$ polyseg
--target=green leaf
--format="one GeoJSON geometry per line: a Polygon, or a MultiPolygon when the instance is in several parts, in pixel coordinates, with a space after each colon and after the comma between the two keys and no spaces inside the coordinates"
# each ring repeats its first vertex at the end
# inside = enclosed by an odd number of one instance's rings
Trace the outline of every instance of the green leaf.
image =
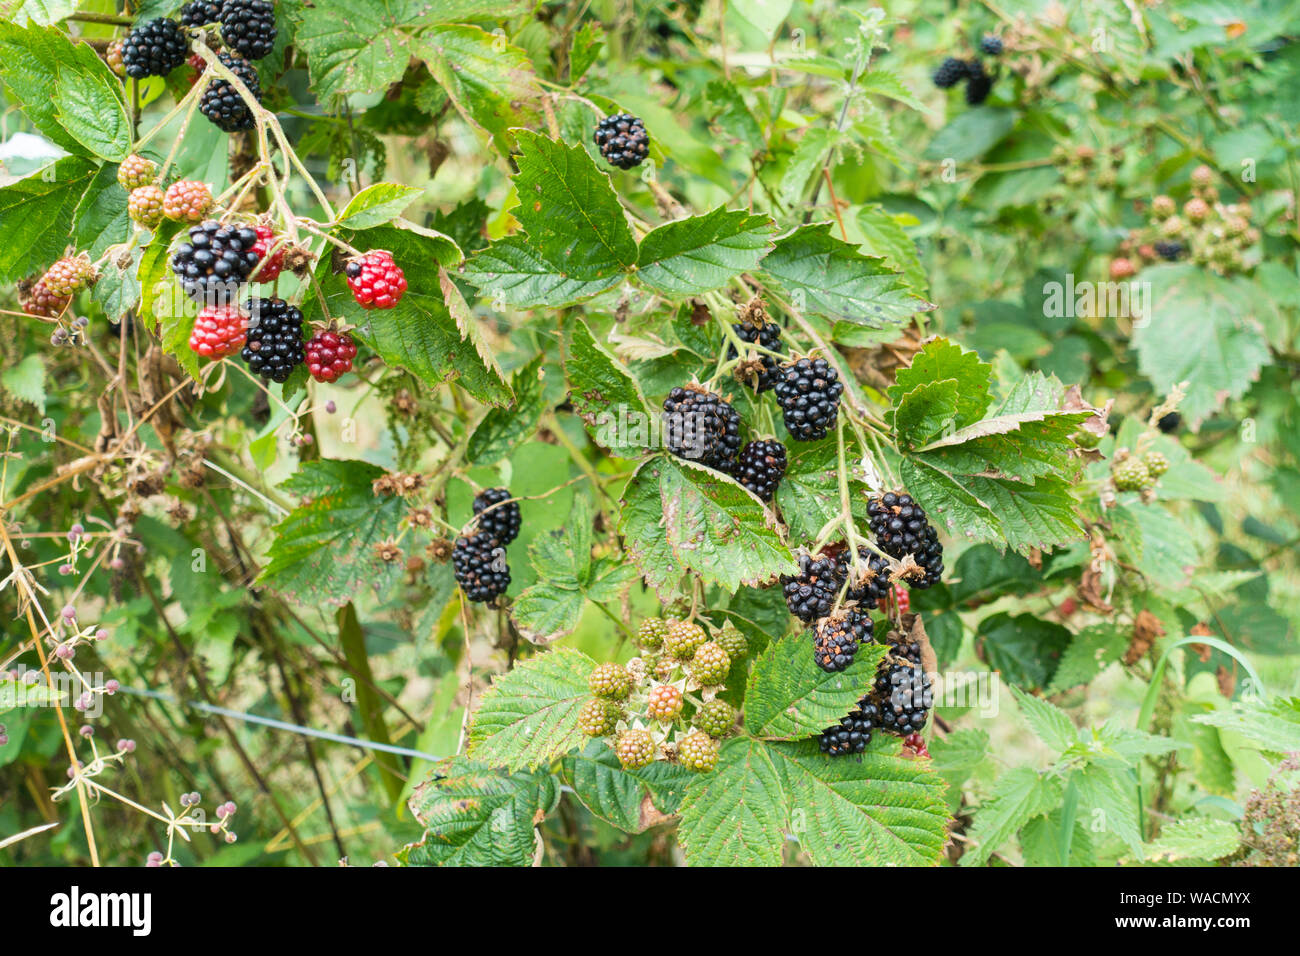
{"type": "Polygon", "coordinates": [[[865,254],[883,257],[896,271],[900,272],[912,292],[919,296],[926,296],[929,284],[915,245],[897,218],[878,206],[863,206],[857,213],[857,221],[864,235],[862,250],[865,254]]]}
{"type": "Polygon", "coordinates": [[[960,861],[961,866],[979,866],[985,864],[994,853],[1001,848],[1032,818],[1045,814],[1058,807],[1061,802],[1061,792],[1059,784],[1054,778],[1042,776],[1030,766],[1020,766],[1007,771],[998,778],[991,796],[976,811],[973,825],[968,833],[968,843],[960,861]]]}
{"type": "Polygon", "coordinates": [[[0,375],[0,386],[16,399],[35,406],[42,414],[45,410],[46,393],[45,384],[45,367],[39,354],[32,353],[28,355],[15,365],[4,370],[0,375]]]}
{"type": "Polygon", "coordinates": [[[1029,613],[1012,616],[1006,613],[999,613],[983,619],[977,628],[976,648],[991,668],[1001,672],[1003,680],[1022,687],[1042,688],[1049,683],[1061,654],[1070,641],[1070,632],[1063,626],[1029,613]]]}
{"type": "Polygon", "coordinates": [[[69,240],[75,211],[94,175],[95,166],[80,157],[64,157],[36,173],[0,188],[0,281],[13,282],[44,269],[62,255],[69,240]]]}
{"type": "Polygon", "coordinates": [[[637,456],[652,445],[658,423],[652,419],[647,403],[636,380],[595,338],[585,322],[580,319],[574,324],[565,366],[565,372],[574,413],[581,417],[595,441],[615,456],[627,458],[637,456]]]}
{"type": "Polygon", "coordinates": [[[92,154],[111,161],[120,161],[130,153],[132,138],[131,128],[120,93],[120,82],[111,82],[105,72],[61,69],[56,83],[54,99],[56,119],[68,133],[92,154]]]}
{"type": "Polygon", "coordinates": [[[578,713],[591,695],[586,680],[596,663],[584,654],[568,648],[556,648],[519,664],[512,670],[493,678],[493,684],[484,694],[475,715],[469,738],[469,756],[482,762],[511,769],[545,765],[581,745],[585,738],[577,723],[578,713]]]}
{"type": "Polygon", "coordinates": [[[1214,861],[1234,853],[1241,845],[1240,832],[1236,824],[1226,821],[1200,817],[1169,821],[1164,824],[1157,839],[1146,845],[1146,855],[1149,860],[1172,862],[1187,860],[1214,861]]]}
{"type": "Polygon", "coordinates": [[[1063,752],[1076,743],[1079,737],[1076,728],[1065,713],[1050,703],[1027,693],[1012,683],[1011,689],[1020,709],[1021,714],[1039,739],[1054,751],[1063,752]]]}
{"type": "Polygon", "coordinates": [[[464,118],[496,137],[500,146],[505,147],[505,132],[511,127],[528,127],[536,124],[542,92],[537,83],[532,64],[524,50],[507,42],[504,35],[489,33],[477,26],[456,24],[436,27],[423,33],[415,45],[414,50],[464,118]]]}
{"type": "Polygon", "coordinates": [[[459,288],[444,268],[440,267],[438,273],[438,279],[444,302],[463,338],[474,346],[475,351],[493,377],[505,390],[509,398],[513,398],[513,393],[505,379],[494,350],[485,337],[477,319],[466,302],[459,288]]]}
{"type": "Polygon", "coordinates": [[[130,238],[133,227],[127,212],[128,194],[116,180],[116,167],[107,164],[100,167],[81,199],[75,211],[72,239],[77,248],[87,251],[93,258],[97,258],[113,245],[126,242],[130,238]]]}
{"type": "Polygon", "coordinates": [[[788,740],[818,734],[853,710],[874,677],[876,666],[887,649],[881,645],[862,646],[847,670],[831,674],[823,670],[813,660],[810,631],[805,631],[770,643],[751,669],[745,696],[745,721],[748,732],[755,736],[788,740]]]}
{"type": "Polygon", "coordinates": [[[903,395],[893,413],[893,423],[896,435],[901,444],[913,449],[931,438],[955,418],[959,402],[958,383],[954,378],[919,385],[903,395]]]}
{"type": "Polygon", "coordinates": [[[788,822],[788,798],[785,789],[780,757],[769,747],[751,738],[737,738],[724,742],[716,769],[691,781],[682,805],[678,837],[689,865],[712,866],[778,866],[782,863],[783,831],[788,822]]]}
{"type": "Polygon", "coordinates": [[[1017,115],[1013,110],[989,107],[961,112],[936,134],[924,151],[922,158],[941,161],[947,159],[963,162],[977,159],[1004,138],[1014,127],[1017,115]]]}
{"type": "MultiPolygon", "coordinates": [[[[833,437],[814,443],[800,443],[790,448],[786,474],[778,486],[776,500],[788,529],[788,540],[792,543],[811,544],[827,522],[840,513],[837,446],[833,437]]],[[[866,509],[865,484],[854,478],[850,478],[849,485],[851,505],[856,517],[865,522],[867,518],[866,509]]]]}
{"type": "Polygon", "coordinates": [[[574,33],[569,56],[569,81],[572,86],[584,76],[590,66],[595,62],[604,43],[604,32],[596,22],[587,21],[574,33]]]}
{"type": "Polygon", "coordinates": [[[1253,698],[1235,703],[1229,708],[1194,716],[1192,721],[1225,730],[1233,731],[1271,751],[1281,753],[1300,751],[1300,698],[1292,697],[1263,701],[1253,698]]]}
{"type": "Polygon", "coordinates": [[[577,629],[586,601],[583,591],[563,587],[548,581],[538,581],[525,589],[513,600],[510,610],[511,616],[525,638],[534,644],[547,644],[577,629]]]}
{"type": "Polygon", "coordinates": [[[275,538],[268,551],[266,563],[258,582],[309,605],[327,602],[338,605],[346,603],[362,585],[375,586],[395,576],[394,566],[381,561],[373,549],[380,541],[395,534],[407,507],[399,496],[376,497],[371,483],[385,472],[377,466],[359,461],[325,459],[306,463],[280,487],[304,498],[303,503],[274,527],[275,538]]]}
{"type": "Polygon", "coordinates": [[[469,440],[466,454],[469,461],[478,465],[492,464],[504,457],[520,442],[534,433],[545,407],[542,368],[544,357],[540,355],[513,375],[512,384],[515,400],[511,407],[492,408],[475,429],[469,440]]]}
{"type": "Polygon", "coordinates": [[[392,183],[376,183],[353,195],[335,222],[339,227],[357,230],[366,229],[389,223],[400,215],[424,191],[418,188],[392,183]]]}
{"type": "Polygon", "coordinates": [[[742,210],[727,211],[723,206],[709,213],[671,222],[652,230],[640,243],[637,278],[648,288],[667,297],[698,295],[722,287],[732,278],[755,267],[771,245],[772,221],[766,216],[752,215],[742,210]]]}
{"type": "Polygon", "coordinates": [[[639,833],[678,811],[689,783],[696,775],[681,764],[656,761],[645,767],[629,770],[623,768],[613,750],[602,741],[592,740],[582,752],[565,758],[562,772],[578,798],[589,811],[624,832],[639,833]]]}
{"type": "Polygon", "coordinates": [[[419,0],[332,0],[327,5],[293,4],[289,13],[296,21],[294,33],[295,42],[307,55],[312,88],[319,100],[325,102],[349,93],[378,93],[402,78],[412,51],[408,29],[427,21],[422,16],[429,8],[419,0]]]}
{"type": "Polygon", "coordinates": [[[1131,632],[1115,624],[1101,623],[1085,628],[1076,635],[1064,652],[1048,689],[1049,694],[1055,694],[1090,682],[1098,676],[1111,664],[1121,659],[1130,642],[1131,632]]]}
{"type": "Polygon", "coordinates": [[[806,127],[793,153],[788,160],[780,181],[779,194],[781,201],[787,206],[795,206],[805,202],[808,195],[808,182],[815,170],[819,175],[829,151],[836,140],[836,135],[830,130],[820,127],[806,127]]]}
{"type": "Polygon", "coordinates": [[[56,100],[60,71],[64,70],[112,76],[92,48],[84,44],[75,44],[67,34],[56,28],[21,28],[0,20],[0,77],[11,96],[34,126],[48,139],[72,153],[83,154],[86,148],[65,129],[57,117],[58,105],[56,100]]]}
{"type": "Polygon", "coordinates": [[[534,828],[541,817],[555,806],[559,795],[554,778],[548,773],[517,773],[505,776],[460,757],[451,757],[435,765],[428,778],[416,787],[408,804],[417,823],[426,829],[421,841],[404,847],[399,857],[409,866],[530,866],[539,840],[534,828]]]}
{"type": "MultiPolygon", "coordinates": [[[[798,569],[789,550],[780,539],[771,513],[754,497],[735,482],[709,470],[675,458],[657,457],[642,465],[625,490],[625,503],[658,499],[659,507],[625,509],[621,531],[631,541],[641,542],[651,537],[664,537],[679,565],[697,572],[706,583],[715,583],[733,593],[742,583],[757,587],[773,581],[781,574],[793,574],[798,569]],[[653,518],[653,526],[643,524],[647,514],[653,518]]],[[[657,569],[642,566],[642,572],[650,577],[657,569]]]]}
{"type": "Polygon", "coordinates": [[[887,269],[881,260],[864,256],[853,246],[830,236],[830,222],[803,226],[777,241],[775,248],[761,261],[762,270],[788,293],[796,310],[873,328],[881,328],[899,324],[917,312],[927,308],[927,304],[907,291],[897,274],[887,269]]]}
{"type": "Polygon", "coordinates": [[[1135,855],[1141,858],[1143,854],[1143,842],[1138,824],[1136,789],[1128,779],[1129,771],[1119,771],[1093,763],[1070,774],[1069,780],[1078,787],[1080,811],[1092,814],[1104,827],[1105,831],[1124,841],[1135,855]]]}
{"type": "Polygon", "coordinates": [[[888,396],[893,403],[898,404],[904,395],[920,385],[943,380],[956,380],[958,384],[958,403],[955,425],[960,428],[982,419],[991,403],[992,366],[982,361],[976,352],[967,350],[941,337],[928,343],[914,356],[911,365],[896,372],[896,384],[888,389],[888,396]]]}

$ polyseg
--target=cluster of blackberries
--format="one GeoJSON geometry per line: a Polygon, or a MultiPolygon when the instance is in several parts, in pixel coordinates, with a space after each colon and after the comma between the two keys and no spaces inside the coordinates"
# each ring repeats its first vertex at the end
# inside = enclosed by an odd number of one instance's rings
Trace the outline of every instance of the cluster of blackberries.
{"type": "Polygon", "coordinates": [[[205,305],[220,304],[234,300],[261,257],[255,249],[259,238],[254,227],[207,220],[189,228],[187,241],[178,246],[171,259],[171,268],[190,297],[205,305]]]}
{"type": "Polygon", "coordinates": [[[1168,261],[1176,261],[1183,256],[1185,248],[1181,242],[1164,240],[1160,240],[1153,244],[1153,251],[1162,259],[1168,261]]]}
{"type": "Polygon", "coordinates": [[[641,119],[625,112],[602,119],[597,126],[593,138],[601,154],[611,165],[624,169],[631,169],[641,164],[648,156],[648,134],[641,119]]]}
{"type": "Polygon", "coordinates": [[[774,386],[774,393],[783,413],[784,424],[794,439],[801,441],[814,441],[824,438],[836,423],[840,398],[845,387],[838,379],[838,372],[825,359],[802,358],[779,368],[779,378],[774,386]]]}
{"type": "Polygon", "coordinates": [[[303,314],[298,308],[279,298],[251,299],[248,305],[250,320],[245,343],[240,355],[253,373],[278,383],[284,383],[296,367],[306,359],[303,336],[303,314]]]}
{"type": "MultiPolygon", "coordinates": [[[[200,97],[199,109],[204,116],[222,131],[233,132],[251,129],[255,124],[255,117],[249,106],[231,82],[221,77],[213,77],[208,83],[200,97]]],[[[257,101],[261,102],[261,91],[257,70],[246,60],[223,51],[217,54],[219,61],[230,70],[245,86],[257,101]]]]}
{"type": "Polygon", "coordinates": [[[854,608],[847,608],[841,612],[819,619],[814,627],[814,657],[818,665],[824,670],[832,673],[845,670],[851,663],[859,646],[874,642],[874,624],[868,612],[854,608]]]}
{"type": "Polygon", "coordinates": [[[826,728],[818,738],[820,750],[830,756],[842,756],[863,752],[870,741],[873,731],[880,730],[903,737],[919,734],[924,727],[933,704],[932,677],[921,669],[919,645],[898,643],[891,646],[889,654],[880,662],[870,691],[860,699],[855,707],[836,724],[826,728]]]}
{"type": "Polygon", "coordinates": [[[805,553],[799,557],[799,574],[792,576],[783,576],[781,580],[783,593],[790,613],[806,624],[830,614],[843,581],[841,564],[835,557],[826,555],[815,557],[805,553]]]}
{"type": "MultiPolygon", "coordinates": [[[[931,76],[935,86],[942,89],[948,89],[962,82],[966,83],[965,99],[969,105],[975,106],[983,103],[991,91],[995,77],[986,70],[982,61],[977,57],[962,59],[950,56],[945,58],[931,76]]],[[[990,56],[999,56],[1003,51],[1002,39],[992,34],[983,37],[979,44],[980,52],[990,56]]]]}
{"type": "Polygon", "coordinates": [[[943,570],[943,550],[934,527],[928,523],[925,511],[910,495],[889,492],[867,503],[871,530],[882,550],[898,560],[909,554],[923,570],[922,577],[909,579],[909,586],[923,590],[938,582],[943,570]]]}
{"type": "Polygon", "coordinates": [[[506,557],[506,548],[517,536],[521,527],[521,515],[518,503],[510,500],[510,492],[504,488],[492,488],[479,493],[473,503],[473,512],[477,519],[477,529],[471,534],[458,537],[453,548],[452,561],[456,580],[471,602],[490,602],[505,593],[511,582],[510,572],[506,557]]]}
{"type": "Polygon", "coordinates": [[[690,460],[732,477],[764,501],[770,501],[787,467],[786,449],[779,441],[769,439],[751,441],[741,448],[741,417],[725,398],[698,385],[692,384],[673,388],[665,400],[661,418],[665,447],[675,456],[690,460]]]}
{"type": "Polygon", "coordinates": [[[734,476],[740,484],[764,501],[771,501],[787,467],[787,458],[785,446],[773,439],[751,441],[744,446],[736,461],[734,476]]]}

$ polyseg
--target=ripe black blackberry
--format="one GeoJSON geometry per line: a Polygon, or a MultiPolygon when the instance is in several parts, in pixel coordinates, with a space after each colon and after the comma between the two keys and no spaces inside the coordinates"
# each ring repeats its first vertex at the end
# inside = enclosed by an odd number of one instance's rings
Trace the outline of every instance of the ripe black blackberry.
{"type": "Polygon", "coordinates": [[[137,79],[153,76],[164,76],[185,63],[189,53],[189,40],[176,22],[165,18],[157,18],[136,26],[125,38],[122,49],[122,59],[128,76],[137,79]]]}
{"type": "Polygon", "coordinates": [[[977,60],[973,60],[968,63],[968,77],[965,98],[968,105],[977,106],[985,102],[993,86],[993,77],[985,71],[982,63],[977,60]]]}
{"type": "Polygon", "coordinates": [[[251,60],[261,59],[272,51],[277,34],[274,7],[270,0],[225,0],[221,15],[222,39],[225,44],[251,60]]]}
{"type": "Polygon", "coordinates": [[[799,559],[800,570],[797,576],[782,576],[781,582],[788,609],[792,615],[807,623],[830,613],[842,583],[839,562],[832,556],[813,557],[803,553],[799,559]]]}
{"type": "Polygon", "coordinates": [[[196,28],[220,21],[224,4],[223,0],[192,0],[182,7],[180,11],[181,24],[187,27],[196,28]]]}
{"type": "Polygon", "coordinates": [[[279,298],[249,300],[248,309],[251,317],[245,345],[240,354],[253,373],[279,383],[285,382],[295,368],[305,360],[303,333],[303,316],[300,310],[279,298]]]}
{"type": "Polygon", "coordinates": [[[840,399],[844,386],[838,379],[838,372],[823,358],[802,358],[780,367],[780,378],[774,388],[776,398],[782,409],[785,426],[795,440],[810,441],[823,439],[836,421],[840,399]]]}
{"type": "Polygon", "coordinates": [[[935,86],[942,89],[949,89],[966,78],[968,66],[966,62],[954,57],[946,57],[932,75],[932,80],[935,86]]]}
{"type": "Polygon", "coordinates": [[[740,445],[740,417],[727,400],[697,384],[674,388],[664,402],[662,418],[665,445],[672,454],[704,465],[727,474],[733,474],[740,445]]]}
{"type": "Polygon", "coordinates": [[[456,540],[452,554],[453,569],[457,582],[471,602],[490,602],[507,590],[511,580],[503,546],[486,535],[480,533],[461,537],[456,540]]]}
{"type": "Polygon", "coordinates": [[[1176,261],[1182,256],[1185,250],[1182,243],[1175,241],[1161,240],[1154,243],[1153,249],[1159,257],[1167,261],[1176,261]]]}
{"type": "Polygon", "coordinates": [[[925,589],[938,582],[943,572],[943,550],[934,527],[929,524],[924,510],[910,495],[888,492],[881,496],[870,500],[868,506],[871,530],[880,548],[893,557],[900,559],[909,554],[924,570],[923,577],[907,579],[908,586],[918,589],[925,589]]]}
{"type": "Polygon", "coordinates": [[[601,154],[610,164],[623,169],[630,169],[641,164],[648,157],[648,134],[641,119],[625,112],[601,119],[592,137],[601,154]]]}
{"type": "Polygon", "coordinates": [[[877,727],[880,716],[878,707],[867,697],[863,697],[856,708],[848,713],[837,725],[826,728],[818,738],[819,748],[830,757],[842,756],[863,752],[870,741],[873,729],[877,727]]]}
{"type": "Polygon", "coordinates": [[[1000,56],[1004,50],[1004,45],[1002,40],[999,36],[992,34],[985,34],[982,38],[979,45],[980,51],[985,54],[991,56],[1000,56]]]}
{"type": "Polygon", "coordinates": [[[204,305],[219,305],[234,299],[260,258],[254,248],[258,240],[257,232],[249,226],[225,225],[211,219],[188,228],[188,241],[178,246],[171,260],[171,267],[189,296],[204,305]]]}
{"type": "MultiPolygon", "coordinates": [[[[856,601],[865,606],[872,607],[881,599],[888,597],[892,590],[893,584],[890,578],[891,572],[890,562],[886,558],[872,552],[865,547],[859,547],[860,562],[866,565],[866,573],[859,581],[856,587],[851,583],[846,592],[846,600],[856,601]]],[[[841,556],[841,577],[848,579],[852,569],[850,556],[847,550],[841,556]]]]}
{"type": "Polygon", "coordinates": [[[1174,411],[1166,414],[1159,419],[1157,423],[1157,428],[1163,433],[1170,434],[1178,430],[1181,424],[1181,416],[1178,412],[1174,411]]]}
{"type": "Polygon", "coordinates": [[[515,540],[521,528],[521,514],[518,502],[498,504],[510,500],[510,492],[505,488],[492,488],[479,493],[475,498],[473,504],[473,514],[480,517],[477,526],[479,531],[497,540],[500,545],[505,546],[515,540]]]}
{"type": "MultiPolygon", "coordinates": [[[[756,344],[770,351],[782,351],[781,328],[776,322],[769,320],[760,325],[755,325],[747,317],[743,322],[733,324],[732,328],[740,339],[747,343],[756,344]]],[[[760,353],[759,357],[762,364],[762,370],[757,377],[756,391],[760,393],[772,389],[780,378],[779,361],[775,356],[760,353]]],[[[737,358],[737,352],[734,345],[728,348],[727,360],[737,358]]]]}
{"type": "Polygon", "coordinates": [[[933,702],[931,677],[917,666],[902,662],[890,664],[879,673],[875,682],[873,694],[880,716],[878,727],[884,731],[902,736],[919,733],[924,727],[933,702]]]}
{"type": "Polygon", "coordinates": [[[764,501],[770,501],[786,471],[787,463],[786,449],[780,442],[773,439],[751,441],[744,446],[737,459],[734,476],[738,482],[764,501]]]}
{"type": "MultiPolygon", "coordinates": [[[[233,84],[224,78],[212,77],[200,97],[199,110],[205,117],[222,131],[233,132],[251,129],[255,124],[254,114],[233,84]]],[[[257,71],[247,60],[223,51],[217,54],[219,61],[230,70],[247,88],[257,101],[261,101],[260,84],[257,71]]]]}
{"type": "Polygon", "coordinates": [[[874,642],[874,624],[866,612],[851,608],[816,621],[814,628],[814,661],[824,670],[832,673],[844,670],[850,665],[857,650],[861,645],[874,642]]]}

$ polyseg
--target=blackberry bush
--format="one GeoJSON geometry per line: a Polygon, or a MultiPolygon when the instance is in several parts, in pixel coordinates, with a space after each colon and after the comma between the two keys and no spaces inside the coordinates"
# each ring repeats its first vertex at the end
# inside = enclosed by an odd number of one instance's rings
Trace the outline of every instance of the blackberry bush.
{"type": "Polygon", "coordinates": [[[780,367],[781,377],[773,389],[783,412],[785,425],[792,437],[799,441],[814,441],[825,437],[836,421],[843,384],[838,379],[838,372],[823,358],[803,358],[780,367]]]}

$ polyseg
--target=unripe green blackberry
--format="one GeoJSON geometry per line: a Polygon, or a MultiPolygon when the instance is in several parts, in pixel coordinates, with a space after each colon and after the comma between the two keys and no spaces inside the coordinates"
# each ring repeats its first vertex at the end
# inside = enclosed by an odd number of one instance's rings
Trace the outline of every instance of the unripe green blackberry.
{"type": "Polygon", "coordinates": [[[1080,428],[1072,433],[1071,437],[1078,446],[1085,449],[1094,449],[1099,445],[1102,437],[1095,432],[1080,428]]]}
{"type": "Polygon", "coordinates": [[[648,730],[636,728],[625,731],[618,740],[615,746],[615,752],[623,768],[629,770],[647,766],[654,760],[656,748],[653,736],[648,730]]]}
{"type": "Polygon", "coordinates": [[[1183,209],[1183,213],[1186,218],[1193,223],[1203,223],[1209,215],[1210,209],[1207,203],[1202,199],[1198,197],[1194,197],[1185,203],[1183,209]]]}
{"type": "Polygon", "coordinates": [[[151,184],[155,181],[158,171],[158,166],[153,161],[139,155],[133,154],[122,161],[117,172],[117,178],[120,185],[129,191],[151,184]]]}
{"type": "Polygon", "coordinates": [[[708,642],[698,648],[691,663],[691,674],[702,686],[713,686],[724,682],[730,669],[731,659],[725,649],[716,642],[708,642]]]}
{"type": "Polygon", "coordinates": [[[652,687],[647,697],[645,713],[648,718],[667,723],[674,721],[681,714],[684,704],[684,698],[681,689],[673,684],[659,684],[652,687]]]}
{"type": "Polygon", "coordinates": [[[736,710],[729,704],[719,699],[715,699],[706,704],[697,711],[692,720],[693,726],[715,738],[720,738],[726,735],[735,725],[737,714],[736,710]]]}
{"type": "Polygon", "coordinates": [[[1211,184],[1214,176],[1213,172],[1209,166],[1202,164],[1193,170],[1190,177],[1193,184],[1199,187],[1205,187],[1211,184]]]}
{"type": "Polygon", "coordinates": [[[747,639],[733,623],[727,621],[715,636],[714,641],[726,651],[729,657],[733,662],[742,658],[747,654],[749,649],[747,639]]]}
{"type": "Polygon", "coordinates": [[[214,203],[210,187],[205,183],[193,180],[181,180],[170,185],[164,194],[163,213],[166,218],[186,222],[201,222],[214,203]]]}
{"type": "Polygon", "coordinates": [[[623,666],[615,663],[605,663],[597,666],[589,675],[588,686],[592,693],[598,697],[610,700],[623,700],[628,697],[632,684],[631,676],[623,666]]]}
{"type": "Polygon", "coordinates": [[[1174,215],[1177,210],[1177,205],[1173,198],[1165,195],[1158,195],[1152,201],[1151,211],[1155,217],[1162,220],[1174,215]]]}
{"type": "Polygon", "coordinates": [[[716,741],[706,733],[699,731],[692,731],[678,742],[678,760],[684,766],[696,772],[711,772],[717,765],[719,757],[719,747],[716,741]]]}
{"type": "Polygon", "coordinates": [[[1169,463],[1165,456],[1160,452],[1156,451],[1150,451],[1145,454],[1143,461],[1150,475],[1154,478],[1158,478],[1168,471],[1169,467],[1169,463]]]}
{"type": "Polygon", "coordinates": [[[664,638],[664,648],[670,656],[681,661],[687,661],[694,657],[696,651],[709,640],[704,630],[698,624],[681,620],[671,620],[669,624],[668,631],[664,638]]]}
{"type": "Polygon", "coordinates": [[[592,737],[603,737],[613,733],[617,723],[623,715],[622,710],[615,702],[596,697],[590,700],[583,706],[578,717],[579,726],[586,735],[592,737]]]}
{"type": "Polygon", "coordinates": [[[1152,486],[1154,482],[1146,465],[1142,460],[1135,457],[1130,457],[1114,467],[1113,472],[1114,485],[1118,491],[1141,491],[1152,486]]]}
{"type": "Polygon", "coordinates": [[[638,630],[638,642],[641,647],[652,650],[661,648],[670,630],[668,622],[660,618],[650,618],[643,621],[638,630]]]}
{"type": "Polygon", "coordinates": [[[128,198],[128,215],[134,222],[147,229],[155,229],[163,218],[164,191],[156,185],[145,185],[132,190],[128,198]]]}
{"type": "Polygon", "coordinates": [[[83,254],[79,256],[66,256],[53,263],[44,275],[42,280],[50,293],[59,297],[70,296],[83,289],[93,285],[97,277],[94,267],[89,258],[83,254]]]}

